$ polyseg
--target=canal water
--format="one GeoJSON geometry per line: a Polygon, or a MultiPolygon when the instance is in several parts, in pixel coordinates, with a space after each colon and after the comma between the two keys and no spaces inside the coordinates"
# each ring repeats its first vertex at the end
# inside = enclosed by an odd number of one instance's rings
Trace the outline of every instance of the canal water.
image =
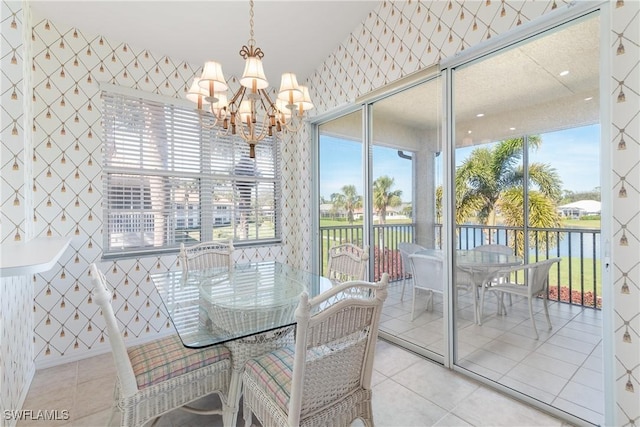
{"type": "MultiPolygon", "coordinates": [[[[560,233],[560,240],[558,244],[548,249],[550,256],[581,258],[587,259],[600,258],[600,239],[601,235],[599,230],[586,229],[582,230],[571,229],[572,231],[564,232],[560,233]]],[[[463,249],[470,249],[488,242],[487,236],[483,234],[482,230],[478,228],[471,229],[467,228],[463,228],[460,238],[460,243],[457,247],[463,249]]],[[[503,244],[507,241],[506,236],[507,230],[491,230],[491,243],[503,244]]],[[[536,252],[535,248],[530,250],[530,256],[535,256],[536,252]]],[[[544,256],[546,251],[541,251],[538,256],[544,256]]],[[[557,235],[555,232],[549,234],[557,235]]]]}

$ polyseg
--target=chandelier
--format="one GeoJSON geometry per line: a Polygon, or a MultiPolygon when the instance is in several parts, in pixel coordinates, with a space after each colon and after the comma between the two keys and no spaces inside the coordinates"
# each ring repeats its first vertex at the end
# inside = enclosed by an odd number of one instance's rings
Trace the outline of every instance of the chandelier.
{"type": "Polygon", "coordinates": [[[226,94],[229,88],[224,77],[221,64],[214,61],[208,61],[204,65],[201,77],[195,78],[186,96],[191,101],[196,102],[202,128],[210,129],[217,128],[222,132],[240,135],[250,146],[250,158],[255,158],[255,145],[268,136],[280,136],[283,131],[295,132],[299,131],[306,111],[314,108],[307,87],[298,84],[295,73],[282,73],[280,90],[274,103],[267,91],[269,84],[264,73],[262,62],[264,55],[263,51],[255,45],[254,32],[254,0],[250,0],[250,37],[247,45],[242,46],[240,54],[245,60],[245,66],[239,89],[229,99],[226,94]],[[214,120],[206,121],[202,119],[208,115],[214,120]]]}

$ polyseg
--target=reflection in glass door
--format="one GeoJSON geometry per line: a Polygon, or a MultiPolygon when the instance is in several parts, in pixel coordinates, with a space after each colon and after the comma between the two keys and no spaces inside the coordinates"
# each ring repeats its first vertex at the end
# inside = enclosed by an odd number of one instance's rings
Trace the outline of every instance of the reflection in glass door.
{"type": "Polygon", "coordinates": [[[389,295],[384,306],[380,327],[381,335],[443,363],[446,347],[445,332],[448,294],[444,277],[435,283],[435,289],[417,289],[410,265],[402,258],[400,248],[404,245],[416,245],[442,256],[442,204],[443,164],[441,153],[442,103],[441,78],[437,76],[374,102],[364,111],[369,111],[368,140],[363,137],[362,109],[318,125],[319,143],[319,258],[321,274],[325,274],[327,265],[327,251],[331,246],[347,242],[369,248],[369,280],[378,280],[385,271],[390,276],[389,295]]]}
{"type": "Polygon", "coordinates": [[[445,346],[446,299],[448,294],[444,276],[437,273],[438,267],[444,272],[444,263],[441,250],[439,199],[442,187],[441,126],[441,78],[436,77],[371,104],[371,135],[372,183],[371,190],[373,222],[374,273],[377,277],[383,272],[389,273],[391,282],[389,295],[384,306],[380,329],[383,336],[439,361],[443,361],[445,346]],[[406,255],[419,247],[439,256],[434,267],[426,258],[410,258],[406,255]],[[429,273],[414,276],[412,265],[429,273]]]}
{"type": "Polygon", "coordinates": [[[600,222],[599,143],[599,17],[593,14],[489,55],[452,69],[455,176],[455,219],[454,284],[471,290],[455,306],[455,365],[593,424],[602,424],[604,420],[603,396],[602,339],[599,257],[600,222]],[[523,271],[502,275],[497,274],[500,269],[516,262],[532,263],[549,258],[560,258],[548,274],[549,324],[544,311],[544,298],[502,294],[494,290],[507,283],[516,284],[523,290],[532,283],[523,271]],[[494,251],[479,263],[471,261],[479,250],[494,251]],[[496,250],[505,250],[509,255],[496,255],[496,250]]]}
{"type": "Polygon", "coordinates": [[[322,124],[318,127],[319,139],[319,245],[319,274],[326,275],[329,248],[345,243],[351,243],[362,248],[368,244],[363,227],[363,197],[364,191],[362,114],[360,110],[322,124]]]}

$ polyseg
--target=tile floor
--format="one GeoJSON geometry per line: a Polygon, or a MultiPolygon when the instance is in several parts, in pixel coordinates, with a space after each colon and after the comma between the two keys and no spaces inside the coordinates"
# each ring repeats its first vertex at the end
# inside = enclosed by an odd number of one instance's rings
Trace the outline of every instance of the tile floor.
{"type": "MultiPolygon", "coordinates": [[[[562,426],[566,424],[555,418],[506,396],[430,361],[386,342],[378,341],[373,378],[373,403],[376,426],[539,426],[562,426]]],[[[115,378],[113,362],[110,353],[38,371],[35,376],[23,409],[68,409],[71,420],[47,424],[47,426],[65,426],[100,427],[106,425],[110,414],[110,405],[115,378]]],[[[221,426],[221,416],[199,416],[177,410],[163,416],[156,425],[160,427],[221,426]]],[[[42,422],[19,422],[18,427],[43,426],[42,422]]],[[[243,421],[240,414],[237,426],[243,426],[243,421]]],[[[354,425],[363,425],[358,420],[354,425]]]]}
{"type": "MultiPolygon", "coordinates": [[[[470,294],[461,293],[457,326],[459,365],[474,372],[504,385],[520,391],[545,403],[599,425],[604,423],[604,396],[603,387],[601,311],[557,302],[550,302],[549,307],[552,329],[548,331],[541,300],[534,300],[536,324],[540,338],[536,340],[531,326],[526,299],[514,297],[512,306],[507,305],[508,315],[498,316],[495,296],[488,296],[481,327],[473,322],[473,306],[470,294]]],[[[444,345],[442,315],[442,298],[437,294],[433,310],[424,311],[411,322],[412,291],[411,281],[407,280],[404,301],[400,299],[401,282],[392,283],[381,321],[381,330],[442,355],[444,345]]]]}

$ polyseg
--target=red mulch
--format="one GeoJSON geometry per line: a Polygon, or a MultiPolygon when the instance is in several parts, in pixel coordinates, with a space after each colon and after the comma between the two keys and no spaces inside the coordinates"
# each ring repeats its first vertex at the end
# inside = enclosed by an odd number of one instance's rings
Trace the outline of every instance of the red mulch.
{"type": "MultiPolygon", "coordinates": [[[[594,307],[594,294],[590,291],[585,292],[582,295],[579,290],[571,290],[571,302],[569,297],[570,295],[568,287],[561,286],[560,289],[560,301],[565,302],[570,302],[574,304],[587,306],[590,307],[594,307]]],[[[558,299],[558,287],[554,286],[549,288],[549,299],[557,301],[558,299]]],[[[597,295],[595,307],[600,308],[602,307],[602,297],[597,295]]]]}

